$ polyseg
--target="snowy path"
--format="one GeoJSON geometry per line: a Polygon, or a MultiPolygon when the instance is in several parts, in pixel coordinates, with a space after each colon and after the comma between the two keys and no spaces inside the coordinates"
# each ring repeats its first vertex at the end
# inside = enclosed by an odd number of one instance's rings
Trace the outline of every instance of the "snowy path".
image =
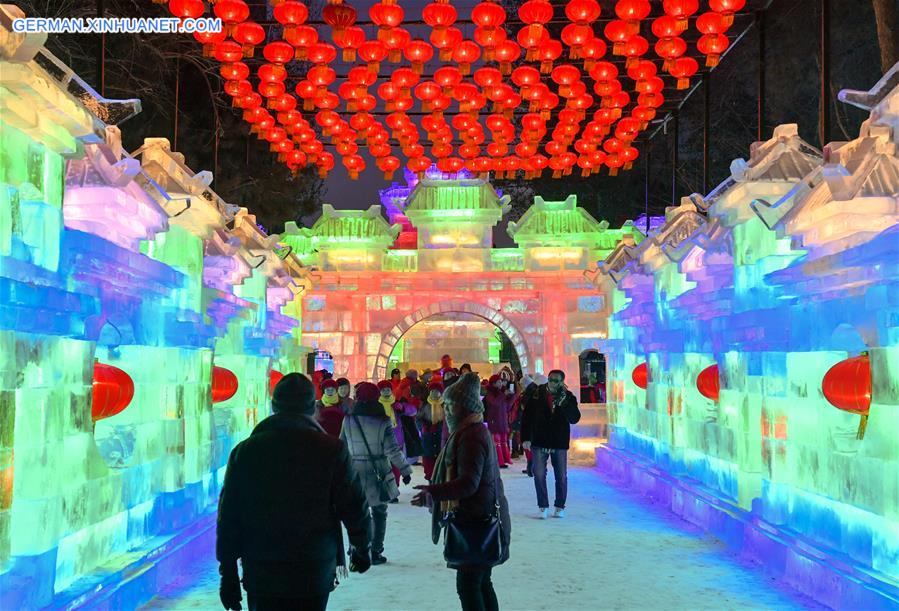
{"type": "MultiPolygon", "coordinates": [[[[697,534],[690,526],[605,483],[595,471],[584,466],[570,469],[568,515],[565,519],[537,520],[533,484],[517,465],[503,472],[513,523],[511,561],[494,570],[494,583],[503,610],[668,609],[802,608],[806,602],[776,588],[776,582],[738,560],[713,539],[697,534]]],[[[410,506],[411,490],[404,487],[399,505],[390,505],[385,554],[390,561],[362,575],[352,575],[331,595],[329,609],[369,611],[428,610],[458,610],[454,572],[444,568],[441,548],[430,543],[428,511],[410,506]]],[[[162,592],[145,609],[219,609],[217,566],[212,558],[197,566],[196,572],[162,592]]],[[[421,470],[417,467],[415,483],[421,480],[421,470]]]]}

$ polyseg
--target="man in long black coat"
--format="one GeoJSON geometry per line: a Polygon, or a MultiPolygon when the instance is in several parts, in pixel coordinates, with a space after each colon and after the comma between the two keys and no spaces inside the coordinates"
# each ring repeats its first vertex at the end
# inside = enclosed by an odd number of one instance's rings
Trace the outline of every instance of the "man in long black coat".
{"type": "Polygon", "coordinates": [[[285,376],[274,389],[272,403],[273,415],[260,422],[246,440],[238,444],[231,453],[219,502],[216,551],[221,577],[220,598],[225,609],[241,610],[237,560],[241,560],[244,588],[247,592],[249,611],[276,609],[323,610],[336,583],[337,567],[345,565],[341,524],[346,528],[352,548],[350,571],[365,572],[370,566],[367,500],[345,444],[324,432],[314,419],[315,390],[310,380],[297,372],[285,376]]]}
{"type": "Polygon", "coordinates": [[[564,371],[554,370],[548,374],[548,383],[540,386],[528,397],[523,414],[521,438],[523,447],[532,451],[532,467],[540,517],[546,519],[549,514],[548,494],[546,485],[547,459],[552,463],[555,481],[554,517],[564,518],[567,498],[567,455],[570,443],[570,426],[577,423],[581,416],[575,396],[568,390],[564,383],[564,371]]]}

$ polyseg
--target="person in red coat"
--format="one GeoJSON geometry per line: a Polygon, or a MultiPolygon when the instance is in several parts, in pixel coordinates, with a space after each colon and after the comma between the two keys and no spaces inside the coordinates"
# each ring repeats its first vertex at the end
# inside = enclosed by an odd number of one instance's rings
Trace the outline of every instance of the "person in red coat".
{"type": "Polygon", "coordinates": [[[509,413],[511,409],[513,398],[501,377],[495,374],[489,378],[486,394],[483,399],[485,407],[485,419],[487,423],[495,444],[499,468],[507,468],[512,463],[509,442],[509,413]]]}
{"type": "Polygon", "coordinates": [[[338,387],[338,382],[332,379],[327,379],[322,384],[322,393],[321,398],[316,403],[316,410],[315,419],[330,436],[339,437],[343,421],[345,415],[340,404],[340,397],[337,391],[338,387]]]}

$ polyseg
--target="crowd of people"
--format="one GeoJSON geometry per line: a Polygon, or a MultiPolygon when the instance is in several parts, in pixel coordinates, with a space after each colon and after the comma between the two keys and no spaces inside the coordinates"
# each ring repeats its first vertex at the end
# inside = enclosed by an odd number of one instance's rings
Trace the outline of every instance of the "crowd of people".
{"type": "Polygon", "coordinates": [[[499,609],[491,578],[492,569],[509,558],[511,524],[500,473],[523,454],[527,459],[526,474],[533,477],[539,518],[548,518],[547,461],[552,465],[555,479],[554,518],[564,518],[567,496],[567,456],[571,426],[580,420],[577,398],[566,388],[564,372],[557,370],[531,377],[507,368],[482,379],[467,363],[456,368],[450,355],[443,355],[438,369],[392,371],[389,379],[376,383],[334,379],[328,371],[316,371],[310,378],[298,373],[286,374],[273,390],[272,415],[259,423],[248,439],[234,447],[229,459],[219,504],[216,553],[220,565],[222,606],[240,610],[242,597],[237,565],[240,560],[249,609],[325,609],[330,593],[346,571],[364,573],[373,565],[384,565],[388,506],[398,502],[400,482],[410,485],[414,467],[420,465],[427,484],[419,486],[411,504],[431,509],[434,544],[445,531],[444,557],[457,574],[457,590],[463,611],[499,609]],[[345,551],[341,523],[347,531],[350,547],[345,551]]]}

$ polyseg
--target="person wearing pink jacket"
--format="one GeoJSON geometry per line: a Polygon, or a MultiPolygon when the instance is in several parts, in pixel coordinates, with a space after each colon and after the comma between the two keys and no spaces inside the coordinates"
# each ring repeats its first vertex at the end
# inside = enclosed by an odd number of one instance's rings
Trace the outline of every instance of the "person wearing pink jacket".
{"type": "Polygon", "coordinates": [[[483,400],[485,407],[485,419],[495,444],[499,468],[508,468],[512,463],[509,442],[509,416],[514,400],[514,395],[511,390],[506,388],[504,382],[499,375],[495,374],[489,378],[486,394],[483,400]]]}

